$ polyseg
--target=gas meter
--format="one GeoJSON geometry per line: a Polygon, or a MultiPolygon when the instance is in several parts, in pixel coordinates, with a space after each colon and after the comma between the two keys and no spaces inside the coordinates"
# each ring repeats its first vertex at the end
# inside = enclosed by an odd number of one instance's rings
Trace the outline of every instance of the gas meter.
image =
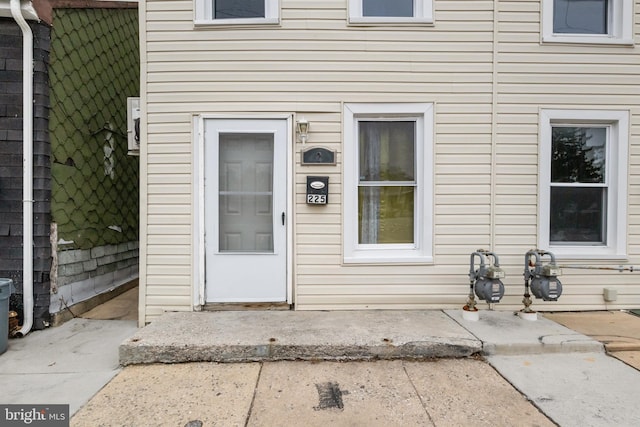
{"type": "Polygon", "coordinates": [[[556,264],[555,257],[553,253],[541,250],[529,250],[525,256],[525,268],[524,272],[525,282],[525,287],[529,284],[531,291],[535,297],[547,301],[556,301],[562,295],[562,285],[557,276],[561,275],[561,270],[556,264]],[[546,264],[542,263],[542,256],[550,256],[550,262],[546,264]],[[535,258],[535,263],[531,264],[532,258],[535,258]]]}
{"type": "Polygon", "coordinates": [[[498,303],[504,295],[505,289],[501,281],[505,276],[504,270],[499,267],[499,262],[498,257],[495,253],[480,249],[470,255],[470,268],[469,272],[470,284],[479,300],[484,300],[488,303],[498,303]],[[476,256],[480,259],[480,265],[476,270],[475,261],[476,256]],[[489,258],[493,259],[492,265],[487,262],[489,258]]]}

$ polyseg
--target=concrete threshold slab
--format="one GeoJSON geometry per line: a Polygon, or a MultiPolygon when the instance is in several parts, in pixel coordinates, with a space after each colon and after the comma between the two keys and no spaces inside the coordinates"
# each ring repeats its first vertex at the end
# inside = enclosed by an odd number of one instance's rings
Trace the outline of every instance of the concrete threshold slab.
{"type": "Polygon", "coordinates": [[[466,357],[481,351],[482,343],[464,328],[441,311],[410,310],[406,311],[245,311],[211,312],[168,312],[122,343],[119,350],[120,362],[123,366],[136,364],[197,362],[201,361],[224,362],[273,361],[278,360],[363,360],[386,359],[423,359],[449,357],[466,357]]]}
{"type": "Polygon", "coordinates": [[[483,343],[482,354],[487,355],[518,355],[552,353],[595,352],[604,352],[604,347],[600,342],[556,323],[543,317],[542,313],[538,313],[537,320],[527,320],[518,316],[512,311],[497,311],[483,310],[479,312],[479,321],[470,321],[463,318],[462,310],[446,310],[445,312],[470,332],[483,343]]]}

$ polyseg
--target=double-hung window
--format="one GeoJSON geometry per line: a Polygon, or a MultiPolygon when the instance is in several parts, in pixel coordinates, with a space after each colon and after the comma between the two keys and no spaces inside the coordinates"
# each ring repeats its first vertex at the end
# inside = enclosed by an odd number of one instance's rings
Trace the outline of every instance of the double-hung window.
{"type": "Polygon", "coordinates": [[[540,185],[540,246],[566,257],[624,257],[626,250],[626,202],[628,135],[628,112],[615,111],[542,110],[541,114],[540,185]]]}
{"type": "Polygon", "coordinates": [[[543,0],[542,25],[542,42],[579,43],[610,44],[633,44],[633,0],[543,0]]]}
{"type": "Polygon", "coordinates": [[[349,22],[356,24],[383,24],[388,23],[399,24],[406,23],[410,24],[421,23],[433,23],[433,5],[432,0],[349,0],[349,22]]]}
{"type": "Polygon", "coordinates": [[[432,262],[432,164],[433,104],[346,104],[344,110],[344,251],[345,262],[432,262]]]}
{"type": "Polygon", "coordinates": [[[195,21],[196,25],[231,25],[238,24],[242,25],[263,24],[277,24],[279,21],[279,0],[194,0],[195,4],[195,21]]]}

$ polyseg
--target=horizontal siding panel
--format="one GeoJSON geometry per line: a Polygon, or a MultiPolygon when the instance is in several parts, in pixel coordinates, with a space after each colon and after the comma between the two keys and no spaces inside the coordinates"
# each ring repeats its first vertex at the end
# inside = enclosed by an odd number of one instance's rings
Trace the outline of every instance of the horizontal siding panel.
{"type": "Polygon", "coordinates": [[[147,252],[148,256],[159,255],[169,255],[190,253],[192,247],[188,245],[152,245],[147,248],[147,252]]]}
{"type": "Polygon", "coordinates": [[[190,214],[176,215],[171,215],[164,214],[160,215],[156,215],[149,218],[148,225],[167,225],[171,226],[178,225],[187,225],[191,224],[192,218],[190,214]]]}
{"type": "Polygon", "coordinates": [[[164,307],[170,306],[185,307],[191,307],[191,299],[189,295],[158,295],[148,294],[146,297],[146,303],[149,305],[156,305],[164,307]]]}
{"type": "Polygon", "coordinates": [[[436,245],[444,244],[449,245],[465,245],[468,247],[480,247],[486,244],[490,239],[490,235],[488,234],[483,236],[479,235],[470,235],[466,236],[458,235],[450,235],[446,236],[440,235],[436,235],[434,240],[436,245]]]}
{"type": "Polygon", "coordinates": [[[471,178],[466,174],[450,175],[438,174],[435,178],[435,182],[436,188],[443,185],[460,185],[465,186],[472,182],[476,184],[483,185],[490,185],[491,181],[491,176],[486,174],[480,175],[475,175],[471,178]]]}
{"type": "Polygon", "coordinates": [[[191,185],[187,184],[169,184],[163,183],[157,185],[149,182],[147,189],[147,195],[169,195],[174,194],[178,195],[187,194],[191,191],[191,185]]]}
{"type": "Polygon", "coordinates": [[[190,266],[186,265],[157,265],[156,263],[153,267],[148,269],[148,273],[151,275],[183,275],[186,277],[190,276],[192,270],[190,266]]]}
{"type": "MultiPolygon", "coordinates": [[[[191,163],[174,164],[167,162],[162,163],[150,164],[147,165],[147,171],[149,176],[162,175],[191,175],[191,163]]],[[[162,157],[163,156],[168,153],[162,153],[162,157]]]]}
{"type": "Polygon", "coordinates": [[[190,235],[182,235],[160,234],[162,235],[148,233],[147,241],[148,247],[159,245],[167,245],[186,246],[191,247],[192,239],[190,235]]]}
{"type": "MultiPolygon", "coordinates": [[[[464,63],[472,67],[474,63],[480,63],[491,61],[491,54],[466,50],[452,51],[425,51],[390,51],[378,50],[374,52],[352,51],[324,51],[321,57],[315,52],[304,49],[303,51],[297,51],[289,57],[291,61],[323,62],[328,61],[350,61],[354,62],[371,61],[373,57],[382,53],[391,61],[401,64],[405,62],[439,62],[448,64],[453,63],[464,63]]],[[[148,62],[168,62],[177,61],[187,64],[192,61],[201,62],[210,59],[211,51],[167,51],[150,49],[148,56],[148,62]]],[[[272,61],[274,57],[286,56],[288,52],[281,50],[271,50],[269,51],[254,51],[251,55],[252,61],[272,61]]],[[[216,55],[216,61],[241,61],[246,59],[246,53],[238,51],[223,51],[216,55]]]]}
{"type": "Polygon", "coordinates": [[[447,215],[436,215],[436,231],[439,232],[443,231],[441,227],[446,225],[455,226],[465,226],[470,225],[477,226],[482,225],[482,226],[490,224],[490,215],[482,215],[475,212],[473,215],[468,215],[468,213],[463,215],[455,215],[451,214],[447,215]]]}
{"type": "Polygon", "coordinates": [[[187,184],[191,186],[192,176],[187,174],[180,174],[173,173],[169,174],[157,174],[149,175],[149,185],[180,184],[187,184]]]}
{"type": "MultiPolygon", "coordinates": [[[[292,92],[296,93],[303,92],[309,93],[318,92],[337,92],[341,93],[356,92],[379,92],[383,93],[404,92],[417,92],[435,94],[476,93],[489,92],[491,86],[467,82],[453,84],[398,82],[391,83],[380,81],[374,86],[365,81],[343,82],[330,82],[316,81],[310,86],[311,81],[284,82],[278,86],[269,81],[249,82],[237,82],[233,83],[225,82],[207,83],[206,90],[199,82],[171,83],[149,83],[149,89],[159,93],[171,93],[175,92],[183,94],[190,92],[197,92],[201,96],[208,93],[213,94],[229,92],[238,93],[248,92],[253,93],[264,92],[262,93],[275,92],[281,93],[292,92]]],[[[161,133],[163,129],[175,129],[175,125],[168,123],[157,123],[150,127],[150,133],[161,133]]],[[[490,129],[479,127],[466,126],[462,129],[474,132],[485,132],[490,133],[490,129]]]]}
{"type": "MultiPolygon", "coordinates": [[[[365,308],[372,309],[412,309],[423,308],[420,304],[455,304],[454,301],[460,300],[458,308],[464,303],[464,297],[453,295],[432,295],[420,293],[402,295],[400,294],[390,295],[349,295],[349,299],[342,295],[324,295],[302,296],[300,304],[310,304],[322,306],[328,309],[361,309],[365,308]]],[[[313,309],[321,309],[317,307],[313,309]]]]}
{"type": "Polygon", "coordinates": [[[341,245],[342,242],[341,235],[337,234],[296,234],[295,238],[296,242],[299,246],[306,245],[323,245],[327,244],[332,245],[341,245]]]}
{"type": "Polygon", "coordinates": [[[329,215],[324,213],[320,214],[316,213],[315,214],[311,213],[312,214],[300,214],[296,215],[296,225],[307,224],[336,224],[340,225],[342,223],[342,219],[340,215],[329,215]]]}
{"type": "Polygon", "coordinates": [[[191,200],[191,193],[185,194],[172,194],[168,195],[164,194],[151,194],[147,196],[147,203],[151,205],[152,204],[173,204],[185,206],[190,206],[191,200]]]}
{"type": "Polygon", "coordinates": [[[193,1],[189,0],[179,0],[174,1],[168,0],[164,0],[160,1],[157,0],[153,1],[147,1],[145,7],[149,13],[159,11],[193,11],[193,1]]]}
{"type": "MultiPolygon", "coordinates": [[[[341,245],[323,245],[317,244],[315,245],[298,245],[296,248],[296,256],[298,261],[300,256],[305,255],[327,255],[340,256],[341,252],[341,245]]],[[[340,258],[339,262],[343,261],[340,258]]]]}
{"type": "Polygon", "coordinates": [[[150,165],[157,164],[166,164],[170,165],[183,164],[191,164],[191,160],[192,158],[190,154],[178,153],[164,153],[162,154],[148,154],[147,159],[150,165]]]}
{"type": "MultiPolygon", "coordinates": [[[[344,55],[350,53],[361,54],[365,51],[367,55],[389,52],[399,56],[403,53],[423,53],[428,52],[429,57],[435,53],[448,52],[452,53],[463,52],[471,52],[478,57],[483,52],[489,53],[493,52],[493,44],[489,42],[468,41],[455,43],[450,40],[436,42],[430,41],[403,39],[402,43],[386,40],[361,40],[345,41],[344,38],[340,40],[324,40],[316,38],[296,39],[293,33],[290,38],[284,38],[279,34],[277,39],[273,39],[274,32],[265,32],[262,38],[249,40],[226,40],[216,46],[216,52],[223,57],[228,53],[234,54],[238,52],[257,51],[264,53],[273,52],[273,55],[285,55],[292,50],[304,57],[310,52],[315,52],[315,57],[308,55],[312,60],[325,53],[344,55]]],[[[188,54],[200,55],[205,52],[211,52],[211,41],[198,38],[187,43],[183,41],[159,41],[149,44],[149,52],[174,52],[178,51],[188,54]]]]}
{"type": "Polygon", "coordinates": [[[497,227],[501,227],[503,225],[536,225],[537,219],[536,211],[529,214],[520,214],[496,215],[495,220],[497,227]]]}
{"type": "Polygon", "coordinates": [[[296,228],[298,234],[310,234],[314,235],[329,234],[341,234],[341,224],[297,224],[296,228]]]}
{"type": "Polygon", "coordinates": [[[175,254],[163,255],[147,255],[147,264],[150,265],[168,265],[166,264],[186,266],[190,265],[191,257],[188,253],[187,255],[173,253],[175,254]]]}
{"type": "Polygon", "coordinates": [[[461,235],[471,236],[472,235],[480,235],[484,236],[489,235],[491,231],[489,222],[485,222],[484,224],[479,224],[475,223],[469,224],[462,223],[451,225],[447,225],[441,224],[437,226],[437,231],[439,235],[443,236],[447,236],[447,238],[454,236],[461,235]]]}
{"type": "Polygon", "coordinates": [[[191,225],[178,225],[172,224],[170,225],[148,225],[147,230],[147,234],[152,235],[156,234],[159,235],[174,235],[185,236],[190,235],[191,231],[191,225]]]}
{"type": "MultiPolygon", "coordinates": [[[[437,161],[435,167],[435,172],[437,176],[445,176],[449,175],[458,176],[463,175],[467,177],[482,176],[488,173],[491,168],[489,164],[465,164],[463,167],[454,161],[449,164],[441,164],[437,161]]],[[[484,157],[490,157],[489,155],[484,157]]],[[[438,156],[439,161],[440,156],[438,156]]]]}
{"type": "MultiPolygon", "coordinates": [[[[364,60],[349,62],[330,60],[318,62],[318,61],[295,62],[287,61],[279,62],[272,59],[263,61],[247,60],[228,60],[214,63],[204,60],[197,61],[192,58],[188,62],[189,66],[187,71],[183,63],[173,62],[168,57],[164,61],[160,59],[148,64],[149,78],[153,78],[156,73],[173,73],[180,74],[190,72],[205,72],[209,71],[224,72],[235,72],[239,69],[252,69],[257,73],[267,71],[282,71],[287,72],[291,71],[303,73],[312,72],[338,72],[342,70],[346,73],[370,73],[379,72],[439,74],[450,72],[468,75],[471,69],[467,63],[427,62],[408,61],[399,63],[389,62],[379,62],[379,55],[364,60]]],[[[472,69],[481,74],[492,73],[491,63],[484,63],[474,63],[472,69]]]]}
{"type": "MultiPolygon", "coordinates": [[[[405,83],[423,83],[425,79],[425,73],[417,73],[413,70],[402,71],[397,69],[392,73],[359,68],[351,72],[335,70],[318,71],[317,69],[306,71],[277,70],[269,69],[258,74],[254,71],[248,72],[229,72],[230,70],[175,72],[154,73],[149,79],[149,83],[174,83],[180,80],[187,80],[189,84],[208,83],[213,77],[218,82],[235,83],[239,81],[246,82],[275,83],[289,83],[294,80],[298,80],[302,84],[321,81],[332,83],[341,83],[347,81],[354,81],[374,83],[387,82],[396,79],[400,79],[405,83]]],[[[445,73],[434,72],[428,74],[429,82],[433,84],[445,84],[474,82],[479,83],[490,83],[492,79],[492,74],[483,74],[470,71],[466,73],[459,72],[445,73]]],[[[478,114],[475,121],[472,114],[465,116],[465,121],[479,123],[486,123],[489,118],[478,114]]],[[[447,120],[443,118],[442,123],[460,123],[459,115],[453,115],[447,120]]],[[[163,117],[163,121],[175,121],[178,115],[156,115],[157,118],[163,117]]],[[[486,86],[485,90],[490,90],[490,86],[486,86]]]]}
{"type": "MultiPolygon", "coordinates": [[[[379,280],[374,277],[369,277],[373,282],[370,287],[366,286],[346,285],[330,286],[330,283],[322,282],[322,285],[307,285],[301,286],[298,295],[303,296],[308,296],[315,295],[319,296],[336,295],[357,295],[359,296],[371,294],[376,295],[386,295],[391,296],[395,294],[402,295],[419,295],[423,293],[424,283],[410,285],[412,284],[396,283],[378,284],[379,280]]],[[[439,294],[451,295],[460,294],[462,300],[465,288],[469,288],[467,284],[457,286],[456,285],[432,285],[433,291],[439,294]]]]}
{"type": "Polygon", "coordinates": [[[436,215],[442,215],[440,216],[451,215],[468,215],[470,206],[473,206],[473,210],[475,215],[484,214],[489,214],[490,210],[490,200],[485,199],[485,204],[474,203],[473,205],[469,204],[447,205],[439,203],[436,203],[435,210],[436,215]]]}
{"type": "MultiPolygon", "coordinates": [[[[295,92],[273,93],[223,92],[215,93],[216,102],[212,102],[212,93],[206,92],[199,92],[195,87],[192,92],[182,93],[175,92],[169,93],[157,93],[148,96],[151,102],[158,103],[169,103],[174,101],[178,103],[185,103],[192,102],[194,106],[200,105],[217,105],[220,109],[220,103],[233,103],[229,106],[235,105],[244,106],[245,110],[256,111],[253,103],[266,103],[277,95],[280,102],[288,103],[290,109],[297,104],[300,94],[295,92]]],[[[313,93],[316,103],[329,102],[338,103],[331,109],[326,111],[335,111],[339,109],[339,104],[342,100],[346,99],[352,102],[388,102],[390,93],[386,92],[375,93],[368,91],[364,93],[352,90],[343,93],[333,92],[319,92],[313,93]]],[[[438,95],[438,100],[443,100],[447,102],[465,102],[476,103],[491,102],[491,94],[457,93],[448,93],[444,92],[438,95]]],[[[435,94],[426,94],[422,92],[416,92],[414,88],[409,88],[409,92],[403,93],[401,102],[429,102],[435,100],[435,94]]],[[[390,92],[395,94],[394,99],[399,100],[395,89],[390,92]]],[[[206,110],[212,107],[207,107],[206,110]]]]}
{"type": "Polygon", "coordinates": [[[436,196],[443,195],[459,195],[463,197],[470,194],[479,195],[485,195],[490,196],[491,192],[491,187],[487,185],[484,185],[472,183],[471,184],[459,185],[436,185],[435,190],[436,196]]]}
{"type": "Polygon", "coordinates": [[[190,295],[191,285],[187,282],[180,282],[176,276],[163,276],[149,275],[148,285],[146,295],[190,295]]]}

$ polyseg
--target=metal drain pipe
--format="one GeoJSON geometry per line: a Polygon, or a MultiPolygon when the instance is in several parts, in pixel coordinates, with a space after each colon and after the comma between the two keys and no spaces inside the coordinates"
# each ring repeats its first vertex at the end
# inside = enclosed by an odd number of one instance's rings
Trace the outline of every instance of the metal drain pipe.
{"type": "Polygon", "coordinates": [[[34,298],[33,293],[33,34],[22,14],[20,0],[10,0],[11,13],[14,19],[21,29],[23,36],[23,319],[23,324],[16,334],[18,336],[23,336],[30,332],[33,325],[34,298]]]}
{"type": "Polygon", "coordinates": [[[600,270],[611,270],[620,272],[627,271],[632,272],[636,271],[640,271],[640,270],[632,266],[623,266],[621,265],[616,267],[610,266],[598,266],[576,265],[558,265],[559,268],[568,269],[577,269],[600,270]]]}

